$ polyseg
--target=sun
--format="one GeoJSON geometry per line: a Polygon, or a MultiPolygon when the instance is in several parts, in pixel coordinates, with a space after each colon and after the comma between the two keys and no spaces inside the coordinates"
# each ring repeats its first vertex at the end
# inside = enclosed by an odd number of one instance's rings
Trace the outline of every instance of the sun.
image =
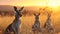
{"type": "Polygon", "coordinates": [[[59,2],[60,3],[59,1],[60,1],[60,0],[50,0],[48,2],[48,6],[53,7],[55,7],[60,6],[59,2]]]}
{"type": "Polygon", "coordinates": [[[40,3],[36,3],[40,5],[39,6],[45,7],[49,6],[47,7],[56,7],[60,6],[60,1],[59,3],[60,0],[48,0],[44,1],[40,1],[40,3]]]}

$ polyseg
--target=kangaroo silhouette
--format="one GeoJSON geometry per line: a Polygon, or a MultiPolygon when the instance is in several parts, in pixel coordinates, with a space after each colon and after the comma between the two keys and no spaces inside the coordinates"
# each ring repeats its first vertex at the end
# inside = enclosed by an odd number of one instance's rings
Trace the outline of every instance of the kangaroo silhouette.
{"type": "Polygon", "coordinates": [[[4,34],[11,34],[11,32],[14,32],[14,34],[18,34],[19,32],[19,26],[21,26],[21,20],[18,18],[22,17],[22,11],[24,7],[21,7],[20,11],[19,9],[18,11],[16,6],[14,6],[14,9],[16,13],[15,15],[15,19],[13,21],[6,29],[4,34]]]}
{"type": "Polygon", "coordinates": [[[40,22],[39,21],[39,17],[40,13],[38,14],[34,14],[35,18],[35,22],[33,26],[32,25],[32,30],[34,33],[35,34],[36,34],[36,30],[37,32],[38,30],[37,34],[39,32],[41,32],[40,22]]]}
{"type": "Polygon", "coordinates": [[[53,31],[53,28],[51,22],[51,17],[50,19],[51,15],[51,14],[47,12],[48,16],[46,21],[44,25],[44,27],[47,31],[47,32],[51,33],[49,32],[53,31]]]}

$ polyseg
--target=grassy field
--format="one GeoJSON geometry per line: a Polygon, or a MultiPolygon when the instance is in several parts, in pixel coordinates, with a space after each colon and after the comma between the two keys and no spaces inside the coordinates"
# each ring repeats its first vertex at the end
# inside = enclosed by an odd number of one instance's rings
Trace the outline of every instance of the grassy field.
{"type": "MultiPolygon", "coordinates": [[[[31,28],[34,23],[34,19],[35,20],[33,15],[31,16],[22,16],[21,19],[21,25],[22,23],[21,27],[21,31],[20,29],[21,34],[33,34],[32,29],[33,28],[31,28]]],[[[2,34],[1,31],[3,32],[6,28],[7,26],[13,22],[14,18],[14,16],[10,17],[12,16],[3,16],[5,17],[0,17],[0,34],[2,34]]],[[[54,27],[55,32],[59,32],[57,33],[60,34],[59,31],[60,33],[60,15],[55,16],[57,15],[52,15],[51,20],[52,18],[52,22],[51,22],[53,25],[53,29],[54,27]]],[[[44,22],[46,21],[47,17],[47,15],[40,15],[39,18],[41,25],[42,30],[43,28],[44,22]]],[[[46,34],[46,33],[45,32],[45,34],[46,34]]]]}

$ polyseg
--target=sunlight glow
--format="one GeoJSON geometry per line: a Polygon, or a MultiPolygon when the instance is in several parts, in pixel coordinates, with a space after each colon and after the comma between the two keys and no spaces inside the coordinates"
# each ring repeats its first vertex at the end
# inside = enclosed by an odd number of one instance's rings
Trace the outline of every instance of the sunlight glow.
{"type": "Polygon", "coordinates": [[[59,3],[60,0],[49,0],[48,6],[54,6],[52,7],[56,6],[60,6],[60,1],[59,3]]]}
{"type": "Polygon", "coordinates": [[[7,5],[20,6],[54,6],[52,7],[56,6],[60,6],[60,0],[13,0],[7,1],[9,0],[4,1],[6,0],[1,0],[0,3],[0,5],[7,5]]]}
{"type": "Polygon", "coordinates": [[[54,7],[60,6],[60,0],[48,0],[44,1],[41,1],[39,4],[39,6],[43,6],[54,7]]]}

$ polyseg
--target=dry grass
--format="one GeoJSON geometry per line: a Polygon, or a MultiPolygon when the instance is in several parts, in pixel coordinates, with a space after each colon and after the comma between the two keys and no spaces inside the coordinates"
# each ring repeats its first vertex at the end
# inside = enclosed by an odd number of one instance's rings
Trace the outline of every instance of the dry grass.
{"type": "MultiPolygon", "coordinates": [[[[34,19],[35,21],[34,16],[25,16],[23,17],[22,15],[21,20],[21,25],[22,23],[21,27],[21,31],[20,29],[21,34],[33,34],[32,29],[33,28],[31,28],[34,23],[34,19]]],[[[7,26],[13,22],[14,18],[14,16],[12,17],[4,16],[6,17],[0,17],[0,27],[1,25],[0,30],[0,34],[2,34],[1,31],[3,32],[6,28],[7,26]]],[[[53,15],[52,20],[53,27],[56,32],[56,33],[60,34],[60,22],[59,24],[60,21],[57,19],[60,19],[59,17],[60,17],[59,15],[58,17],[54,17],[53,15]]],[[[44,16],[41,15],[40,18],[41,26],[43,30],[44,21],[45,23],[46,20],[46,15],[44,16]]]]}

